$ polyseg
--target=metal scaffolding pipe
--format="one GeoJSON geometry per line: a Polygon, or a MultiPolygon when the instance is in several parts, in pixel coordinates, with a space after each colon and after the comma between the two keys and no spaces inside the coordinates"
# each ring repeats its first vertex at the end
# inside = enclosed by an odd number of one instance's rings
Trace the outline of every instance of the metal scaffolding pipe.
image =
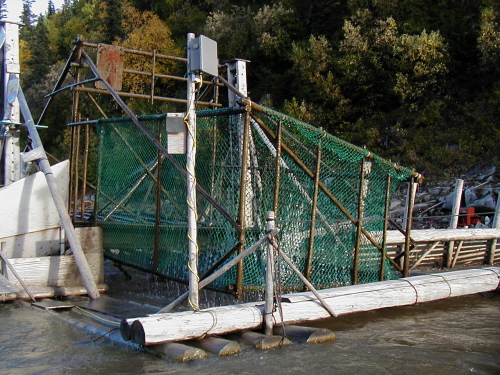
{"type": "Polygon", "coordinates": [[[21,88],[19,86],[18,99],[20,104],[21,112],[23,116],[31,138],[33,147],[33,151],[37,153],[33,160],[37,160],[39,167],[44,174],[50,191],[61,220],[61,223],[64,229],[73,253],[75,261],[79,270],[82,280],[90,298],[94,300],[100,298],[100,294],[85,256],[79,240],[72,223],[66,208],[65,203],[59,190],[44,149],[27,103],[21,88]]]}
{"type": "Polygon", "coordinates": [[[190,49],[195,37],[194,33],[187,33],[188,62],[187,107],[187,114],[184,120],[187,126],[186,155],[187,204],[188,208],[187,216],[188,228],[188,242],[189,260],[188,264],[189,272],[189,302],[193,310],[199,310],[199,295],[198,256],[197,227],[196,174],[195,173],[197,128],[195,107],[196,89],[196,75],[191,70],[191,56],[190,49]]]}

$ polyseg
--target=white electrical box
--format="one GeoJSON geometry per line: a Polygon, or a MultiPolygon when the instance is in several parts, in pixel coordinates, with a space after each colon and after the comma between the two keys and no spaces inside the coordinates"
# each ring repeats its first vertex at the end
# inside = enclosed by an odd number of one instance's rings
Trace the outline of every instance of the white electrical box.
{"type": "Polygon", "coordinates": [[[214,76],[218,76],[218,65],[217,46],[217,42],[203,35],[200,35],[192,40],[188,46],[190,55],[189,59],[191,71],[193,73],[205,73],[214,76]]]}

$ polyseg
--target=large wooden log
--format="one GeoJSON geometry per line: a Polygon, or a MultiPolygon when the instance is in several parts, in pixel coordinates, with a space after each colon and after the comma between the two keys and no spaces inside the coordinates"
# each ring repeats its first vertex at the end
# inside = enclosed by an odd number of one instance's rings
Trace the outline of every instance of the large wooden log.
{"type": "Polygon", "coordinates": [[[202,350],[198,348],[194,348],[183,344],[177,343],[166,343],[148,347],[149,349],[155,352],[168,357],[174,362],[185,362],[197,359],[203,359],[207,357],[207,353],[202,350]]]}
{"type": "Polygon", "coordinates": [[[236,354],[241,352],[241,346],[238,342],[229,340],[219,337],[210,336],[194,341],[193,344],[199,347],[204,350],[208,351],[219,356],[226,356],[236,354]]]}
{"type": "Polygon", "coordinates": [[[258,332],[252,331],[247,331],[245,332],[237,333],[230,335],[230,338],[236,337],[237,340],[242,341],[252,346],[256,349],[265,349],[275,348],[291,344],[290,340],[285,337],[278,335],[266,335],[258,332]]]}
{"type": "MultiPolygon", "coordinates": [[[[334,311],[338,315],[413,304],[451,297],[491,291],[499,288],[500,268],[490,267],[491,268],[450,272],[360,285],[355,285],[318,291],[322,297],[334,311]]],[[[144,345],[150,345],[170,341],[178,341],[198,338],[208,334],[223,334],[240,330],[256,329],[262,327],[264,307],[262,302],[219,307],[195,312],[190,311],[177,313],[159,314],[123,321],[123,325],[131,326],[130,338],[133,342],[144,345]]],[[[274,314],[275,323],[293,324],[320,319],[329,318],[330,314],[310,291],[296,294],[284,295],[281,307],[284,315],[274,314]]]]}
{"type": "MultiPolygon", "coordinates": [[[[59,287],[37,287],[29,288],[34,297],[39,299],[46,298],[53,298],[65,296],[79,296],[87,294],[86,286],[80,285],[81,286],[59,287]]],[[[24,290],[20,290],[14,297],[9,300],[20,299],[27,300],[30,298],[24,290]]],[[[107,284],[97,284],[98,289],[101,294],[109,290],[107,284]]]]}
{"type": "MultiPolygon", "coordinates": [[[[264,305],[258,306],[250,304],[243,305],[234,305],[199,311],[191,311],[176,313],[155,314],[148,317],[135,319],[128,319],[127,321],[130,326],[130,338],[132,342],[144,345],[149,345],[162,343],[170,341],[180,341],[192,339],[197,339],[209,334],[217,334],[228,333],[243,330],[256,329],[261,327],[263,318],[264,305]]],[[[127,339],[126,335],[122,338],[127,339]]]]}

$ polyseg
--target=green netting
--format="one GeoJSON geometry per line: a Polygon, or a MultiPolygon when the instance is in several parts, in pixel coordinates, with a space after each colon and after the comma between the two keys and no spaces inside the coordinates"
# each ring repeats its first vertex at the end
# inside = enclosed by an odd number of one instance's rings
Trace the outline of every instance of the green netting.
{"type": "MultiPolygon", "coordinates": [[[[199,274],[203,275],[218,260],[230,250],[238,248],[240,233],[227,217],[229,216],[243,227],[243,247],[247,247],[265,234],[265,213],[277,206],[277,226],[280,230],[280,246],[299,269],[305,271],[309,265],[311,282],[319,289],[353,283],[355,269],[357,281],[363,283],[379,280],[382,266],[385,278],[396,277],[381,256],[384,210],[387,193],[392,194],[397,183],[410,177],[411,170],[398,166],[309,125],[264,107],[264,112],[251,112],[245,133],[245,112],[229,109],[198,111],[196,171],[197,182],[212,197],[211,201],[197,193],[199,274]],[[277,132],[281,123],[281,156],[277,162],[278,149],[277,132]],[[314,198],[318,154],[321,160],[318,176],[317,198],[314,198]],[[359,257],[355,268],[355,247],[358,240],[359,257]],[[242,152],[247,156],[246,168],[242,168],[242,152]],[[359,236],[360,226],[366,233],[359,236]]],[[[127,118],[98,121],[100,143],[96,218],[97,224],[103,228],[105,253],[111,259],[184,282],[188,280],[188,256],[186,188],[185,178],[168,159],[160,155],[155,145],[127,118]]],[[[264,284],[265,246],[245,259],[242,285],[245,290],[261,289],[264,284]]],[[[166,125],[166,115],[140,117],[141,123],[168,149],[166,125]]],[[[283,290],[301,290],[304,283],[283,264],[279,264],[283,290]]],[[[209,286],[226,292],[237,284],[236,268],[209,286]]],[[[172,155],[184,167],[186,155],[172,155]]]]}

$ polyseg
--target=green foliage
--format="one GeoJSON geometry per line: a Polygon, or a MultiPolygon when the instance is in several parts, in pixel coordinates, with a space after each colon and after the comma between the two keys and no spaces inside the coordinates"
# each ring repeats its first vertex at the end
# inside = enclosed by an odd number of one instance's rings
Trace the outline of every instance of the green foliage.
{"type": "Polygon", "coordinates": [[[478,48],[480,53],[482,66],[488,70],[497,70],[500,63],[500,23],[499,25],[500,17],[493,7],[489,7],[482,10],[481,15],[480,32],[478,38],[478,48]]]}
{"type": "Polygon", "coordinates": [[[110,44],[116,40],[124,37],[125,33],[122,26],[123,18],[123,5],[122,1],[118,0],[101,0],[101,5],[100,3],[102,13],[101,17],[102,21],[101,26],[103,39],[102,42],[110,44]]]}
{"type": "MultiPolygon", "coordinates": [[[[53,77],[52,65],[66,59],[73,39],[80,33],[88,41],[118,43],[131,48],[154,49],[168,54],[183,55],[187,32],[204,34],[218,41],[220,62],[237,57],[250,60],[248,79],[252,100],[264,100],[298,118],[328,131],[360,146],[366,146],[381,155],[430,173],[460,164],[465,168],[483,158],[498,160],[496,141],[499,137],[500,79],[500,20],[498,2],[491,0],[463,1],[458,4],[444,0],[352,0],[346,1],[244,0],[67,0],[57,13],[49,0],[46,15],[37,21],[31,11],[32,0],[23,0],[21,47],[22,82],[40,106],[42,101],[34,88],[49,91],[48,77],[53,77]]],[[[171,108],[136,100],[130,103],[139,114],[165,110],[171,108]]],[[[126,80],[126,84],[141,92],[149,90],[147,79],[126,80]]],[[[166,74],[183,74],[181,66],[166,65],[158,68],[166,74]]],[[[179,95],[174,86],[160,84],[155,89],[171,96],[179,95]]],[[[65,138],[54,134],[62,131],[57,125],[51,138],[55,146],[65,138]]],[[[147,69],[146,65],[138,61],[136,67],[147,69]]],[[[89,116],[98,115],[89,111],[89,116]]]]}

